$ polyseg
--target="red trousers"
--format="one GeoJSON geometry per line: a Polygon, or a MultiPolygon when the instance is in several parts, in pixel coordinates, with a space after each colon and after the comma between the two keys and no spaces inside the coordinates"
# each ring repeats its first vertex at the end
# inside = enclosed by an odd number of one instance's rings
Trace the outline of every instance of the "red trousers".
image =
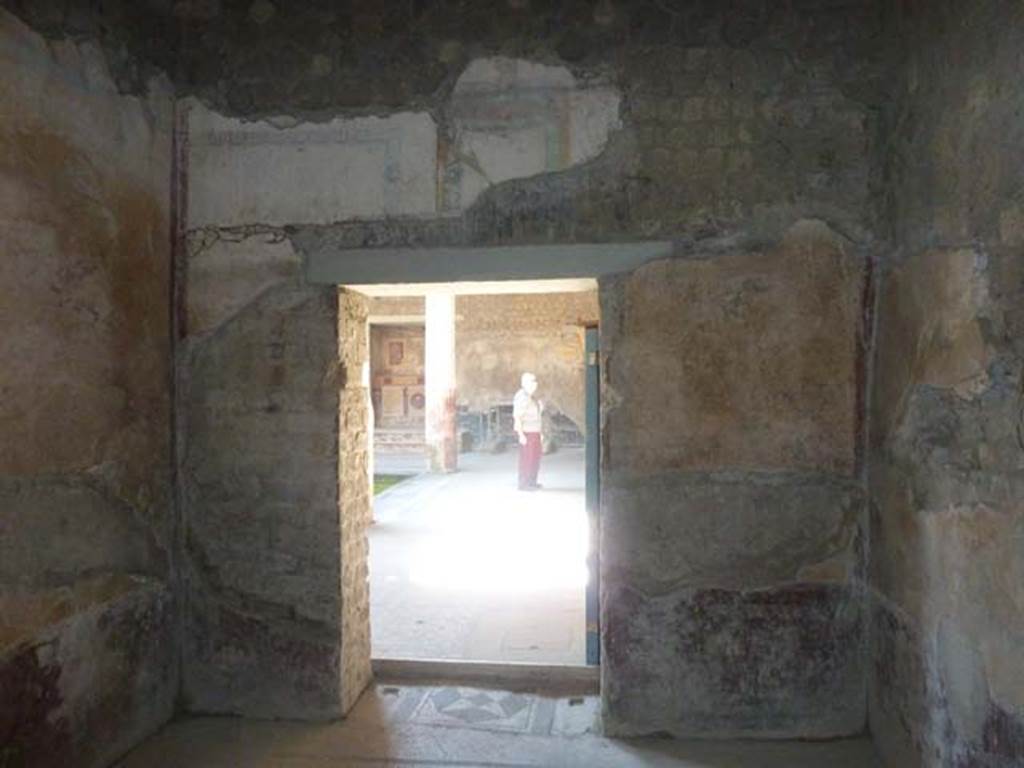
{"type": "Polygon", "coordinates": [[[520,444],[519,461],[519,473],[518,480],[519,488],[536,487],[542,452],[541,434],[537,432],[525,432],[526,444],[520,444]]]}

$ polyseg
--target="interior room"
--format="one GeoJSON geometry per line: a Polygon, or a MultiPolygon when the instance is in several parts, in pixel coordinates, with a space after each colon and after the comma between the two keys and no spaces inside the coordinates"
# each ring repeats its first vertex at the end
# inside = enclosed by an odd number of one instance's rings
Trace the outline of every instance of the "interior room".
{"type": "Polygon", "coordinates": [[[1020,768],[1024,754],[1024,6],[1017,0],[157,0],[0,0],[0,767],[184,766],[643,766],[795,768],[1020,768]],[[571,457],[577,520],[565,529],[587,546],[570,637],[534,605],[514,609],[500,628],[390,603],[423,649],[444,624],[480,629],[415,656],[386,647],[383,600],[416,596],[415,580],[378,581],[373,566],[397,520],[425,519],[478,539],[390,560],[425,583],[524,584],[554,561],[500,516],[542,520],[571,457]],[[508,493],[471,492],[488,518],[429,516],[432,488],[456,488],[488,461],[507,470],[508,493]],[[539,476],[518,476],[519,434],[507,422],[526,371],[553,409],[527,442],[541,447],[539,476]],[[534,280],[560,289],[530,294],[534,280]]]}

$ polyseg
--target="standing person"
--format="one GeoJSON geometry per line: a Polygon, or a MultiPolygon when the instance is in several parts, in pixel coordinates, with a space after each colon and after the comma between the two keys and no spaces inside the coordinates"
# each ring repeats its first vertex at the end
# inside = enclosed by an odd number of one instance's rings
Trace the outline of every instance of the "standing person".
{"type": "Polygon", "coordinates": [[[518,486],[520,490],[532,491],[541,487],[537,481],[542,451],[542,443],[541,438],[543,403],[534,397],[538,384],[534,374],[525,371],[521,378],[521,387],[514,397],[513,406],[514,428],[518,436],[520,446],[519,461],[518,486]]]}

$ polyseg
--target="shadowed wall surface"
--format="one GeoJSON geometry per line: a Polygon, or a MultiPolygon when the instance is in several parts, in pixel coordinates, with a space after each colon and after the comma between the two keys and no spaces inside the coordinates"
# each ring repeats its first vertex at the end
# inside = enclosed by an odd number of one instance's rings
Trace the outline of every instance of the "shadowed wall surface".
{"type": "Polygon", "coordinates": [[[42,766],[105,765],[160,726],[172,714],[178,683],[177,633],[173,592],[174,530],[170,468],[170,245],[169,212],[172,94],[166,80],[152,80],[144,97],[118,95],[98,46],[67,41],[49,44],[4,11],[0,13],[0,255],[0,510],[0,764],[42,766]]]}
{"type": "Polygon", "coordinates": [[[865,497],[857,470],[862,415],[858,394],[866,352],[862,321],[867,265],[844,240],[819,221],[795,224],[779,246],[762,253],[725,254],[709,259],[654,262],[623,279],[602,282],[603,429],[602,582],[604,727],[613,734],[666,731],[681,735],[747,735],[825,737],[855,732],[863,726],[865,497]]]}
{"type": "Polygon", "coordinates": [[[894,766],[1009,766],[1024,763],[1024,523],[1024,444],[1022,440],[1022,360],[1024,356],[1024,214],[1021,181],[1024,164],[1020,51],[1024,41],[1024,13],[1018,3],[973,2],[968,15],[955,3],[903,4],[891,21],[903,41],[896,100],[889,106],[886,203],[895,248],[880,298],[876,370],[873,395],[871,468],[872,618],[871,728],[885,758],[894,766]]]}

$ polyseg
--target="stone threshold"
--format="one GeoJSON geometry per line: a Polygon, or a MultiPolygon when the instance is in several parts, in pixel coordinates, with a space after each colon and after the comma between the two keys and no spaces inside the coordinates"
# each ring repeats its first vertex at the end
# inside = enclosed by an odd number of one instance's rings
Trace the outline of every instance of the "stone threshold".
{"type": "Polygon", "coordinates": [[[525,688],[564,695],[598,695],[600,688],[600,670],[598,666],[575,665],[537,664],[517,662],[489,662],[435,659],[372,659],[373,674],[381,681],[485,685],[496,685],[505,688],[525,688]]]}

